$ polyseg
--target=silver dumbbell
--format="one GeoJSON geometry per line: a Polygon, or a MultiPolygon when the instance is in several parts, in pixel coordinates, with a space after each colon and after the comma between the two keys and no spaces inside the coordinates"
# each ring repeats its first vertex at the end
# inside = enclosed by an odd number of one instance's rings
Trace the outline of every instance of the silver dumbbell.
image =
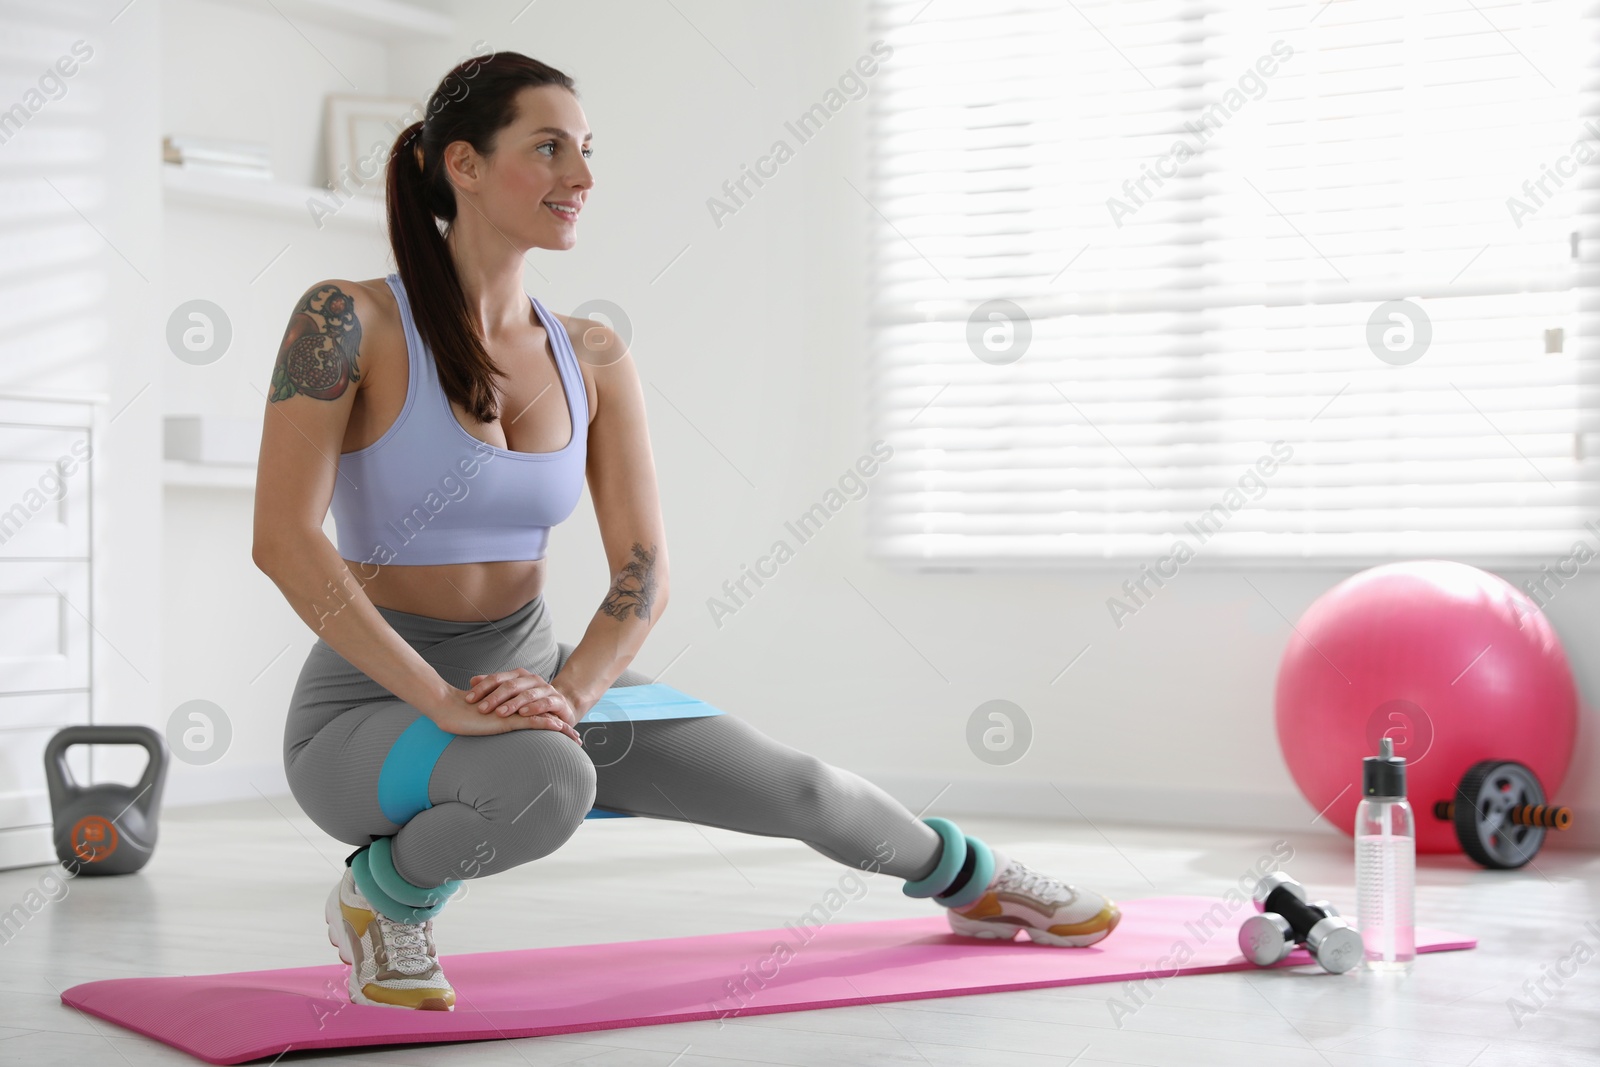
{"type": "Polygon", "coordinates": [[[1305,889],[1284,872],[1274,872],[1261,880],[1253,895],[1257,914],[1246,919],[1239,929],[1238,944],[1245,958],[1259,966],[1270,966],[1284,959],[1299,945],[1303,945],[1323,968],[1332,973],[1342,973],[1354,967],[1365,956],[1361,935],[1326,900],[1307,904],[1305,889]]]}

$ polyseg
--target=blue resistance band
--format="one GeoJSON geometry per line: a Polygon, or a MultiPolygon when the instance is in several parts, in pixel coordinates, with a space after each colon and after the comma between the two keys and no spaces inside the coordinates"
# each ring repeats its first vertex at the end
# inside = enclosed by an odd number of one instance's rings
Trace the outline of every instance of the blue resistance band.
{"type": "MultiPolygon", "coordinates": [[[[703,701],[660,683],[636,686],[612,687],[579,723],[639,721],[709,717],[726,713],[703,701]]],[[[628,813],[611,811],[596,806],[585,816],[585,820],[594,819],[635,817],[628,813]]]]}
{"type": "Polygon", "coordinates": [[[419,716],[398,737],[386,756],[380,771],[378,785],[378,802],[385,817],[395,824],[402,826],[420,812],[432,806],[427,791],[433,769],[444,749],[456,735],[444,731],[426,716],[419,716]]]}
{"type": "MultiPolygon", "coordinates": [[[[394,742],[379,772],[378,803],[386,818],[400,827],[432,805],[427,792],[431,775],[445,748],[456,735],[444,731],[424,715],[410,724],[394,742]]],[[[611,687],[578,724],[695,718],[722,715],[726,712],[664,684],[611,687]]],[[[595,808],[585,818],[620,818],[632,815],[595,808]]]]}
{"type": "Polygon", "coordinates": [[[580,723],[599,721],[635,721],[708,717],[726,713],[697,698],[689,696],[661,682],[637,686],[612,687],[592,708],[580,723]]]}

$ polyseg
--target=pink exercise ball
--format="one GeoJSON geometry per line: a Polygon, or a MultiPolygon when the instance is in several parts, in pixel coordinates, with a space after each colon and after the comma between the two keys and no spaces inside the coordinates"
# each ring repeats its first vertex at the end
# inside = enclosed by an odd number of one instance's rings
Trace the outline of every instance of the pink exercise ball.
{"type": "Polygon", "coordinates": [[[1307,609],[1289,638],[1276,681],[1276,728],[1281,751],[1299,789],[1316,812],[1349,835],[1362,794],[1362,758],[1376,753],[1385,734],[1407,763],[1407,794],[1416,818],[1418,853],[1459,852],[1453,824],[1434,817],[1434,802],[1452,799],[1463,774],[1480,759],[1510,760],[1526,765],[1538,776],[1548,799],[1555,799],[1572,759],[1578,720],[1576,691],[1568,660],[1548,619],[1526,595],[1495,575],[1451,560],[1421,560],[1381,565],[1353,575],[1323,594],[1307,609]]]}

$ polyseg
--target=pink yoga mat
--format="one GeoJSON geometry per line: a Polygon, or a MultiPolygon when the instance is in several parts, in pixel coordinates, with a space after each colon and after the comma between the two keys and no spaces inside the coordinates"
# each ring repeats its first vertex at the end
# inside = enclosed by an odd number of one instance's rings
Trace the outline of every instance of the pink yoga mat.
{"type": "MultiPolygon", "coordinates": [[[[343,964],[217,975],[103,980],[79,985],[62,992],[62,1002],[216,1064],[236,1064],[293,1050],[538,1036],[671,1022],[1131,979],[1254,969],[1237,951],[1236,931],[1246,912],[1232,912],[1216,897],[1178,896],[1123,901],[1120,927],[1099,946],[1072,948],[978,940],[952,934],[942,912],[906,919],[805,927],[798,924],[752,932],[443,956],[440,960],[458,995],[454,1012],[428,1012],[350,1004],[346,995],[343,964]]],[[[1477,940],[1445,931],[1417,929],[1418,952],[1473,948],[1477,940]]],[[[1310,962],[1304,950],[1296,950],[1279,967],[1310,962]]],[[[1362,975],[1326,976],[1329,981],[1361,980],[1362,975]]]]}

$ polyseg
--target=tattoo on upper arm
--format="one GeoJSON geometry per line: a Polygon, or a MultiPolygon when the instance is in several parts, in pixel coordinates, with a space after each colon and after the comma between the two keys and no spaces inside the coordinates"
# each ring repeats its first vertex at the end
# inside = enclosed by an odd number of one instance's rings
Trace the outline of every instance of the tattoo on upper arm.
{"type": "Polygon", "coordinates": [[[638,541],[632,545],[633,559],[622,567],[600,609],[610,616],[621,620],[626,619],[630,611],[639,619],[649,619],[651,608],[656,596],[655,564],[657,555],[655,545],[647,551],[638,541]]]}
{"type": "Polygon", "coordinates": [[[342,397],[351,382],[358,381],[357,356],[362,333],[353,298],[335,285],[325,285],[312,290],[294,313],[285,332],[272,376],[269,401],[280,401],[298,394],[329,401],[342,397]]]}

